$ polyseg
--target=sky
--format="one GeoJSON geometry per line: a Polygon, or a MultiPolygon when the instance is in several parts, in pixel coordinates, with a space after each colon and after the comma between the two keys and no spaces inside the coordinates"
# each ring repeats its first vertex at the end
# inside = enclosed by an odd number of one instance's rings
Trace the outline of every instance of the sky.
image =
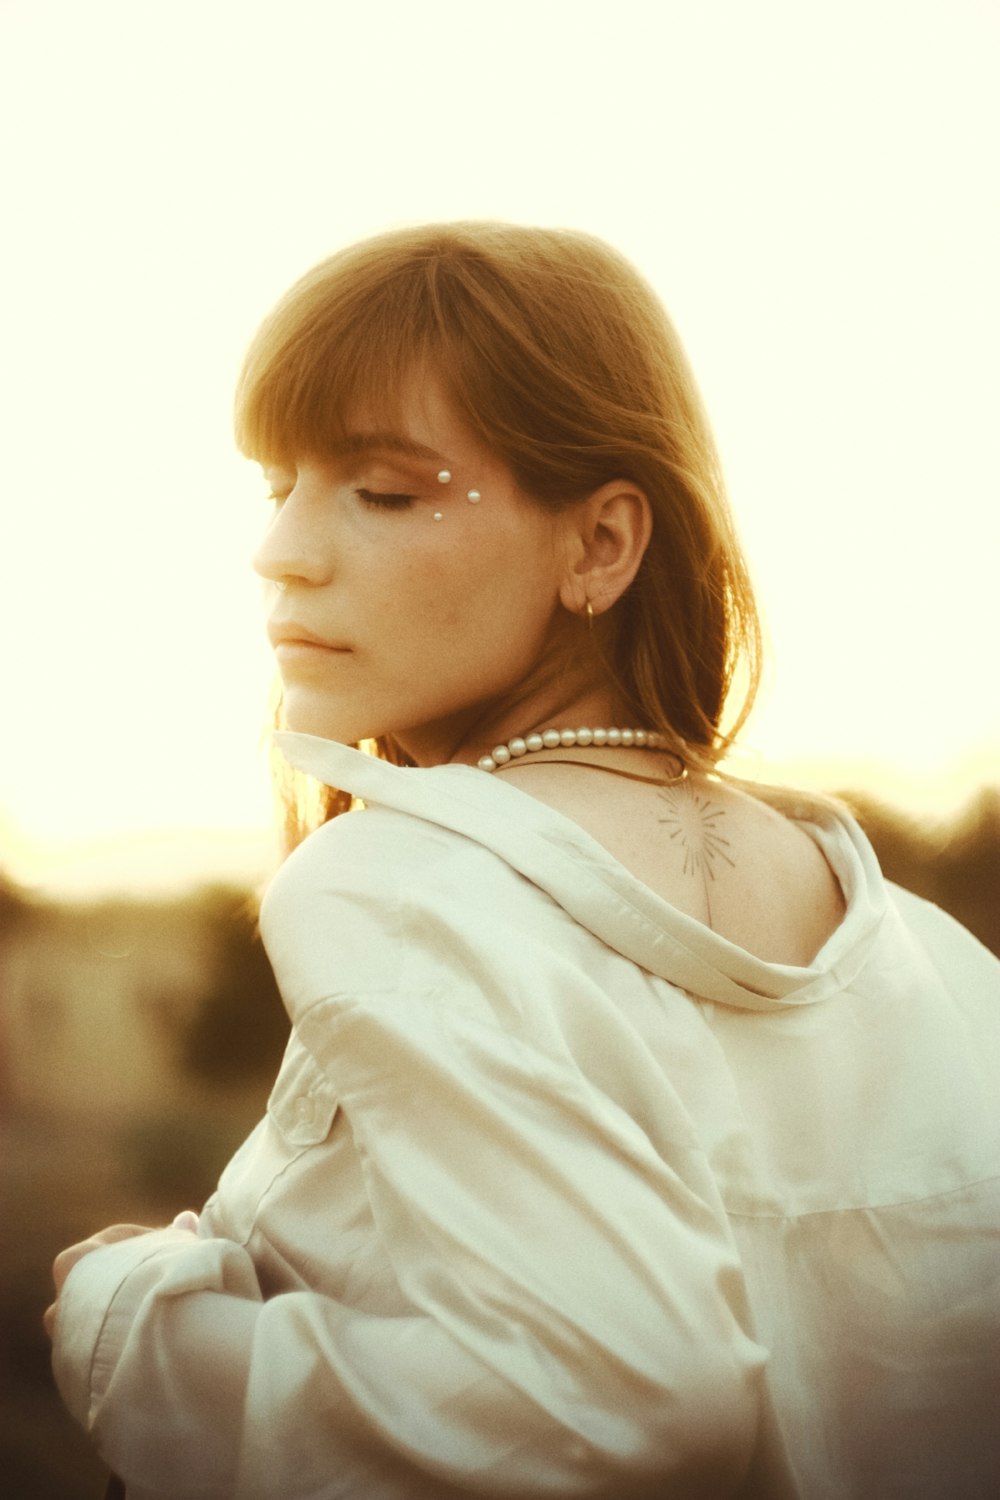
{"type": "Polygon", "coordinates": [[[596,7],[582,0],[382,0],[174,0],[0,0],[0,188],[7,214],[0,271],[0,391],[5,428],[0,607],[4,719],[0,745],[0,865],[24,880],[55,885],[133,879],[135,848],[161,870],[259,857],[272,814],[262,743],[271,678],[260,589],[247,561],[266,520],[265,485],[231,445],[231,393],[245,348],[263,314],[302,271],[343,244],[400,223],[472,217],[567,225],[598,233],[627,254],[660,292],[685,342],[715,427],[737,519],[760,595],[771,656],[759,708],[746,731],[742,773],[872,790],[921,813],[950,810],[1000,772],[997,600],[1000,208],[997,199],[999,0],[677,0],[596,7]]]}

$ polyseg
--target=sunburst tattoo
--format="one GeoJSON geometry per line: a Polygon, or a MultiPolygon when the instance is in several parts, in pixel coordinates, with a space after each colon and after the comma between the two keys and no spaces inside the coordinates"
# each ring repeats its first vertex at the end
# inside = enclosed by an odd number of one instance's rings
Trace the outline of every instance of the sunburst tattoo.
{"type": "Polygon", "coordinates": [[[735,868],[735,862],[728,852],[731,846],[720,832],[720,824],[725,816],[725,809],[713,803],[708,795],[695,791],[687,780],[679,785],[659,788],[658,794],[668,805],[669,811],[658,818],[658,822],[665,824],[671,840],[677,841],[684,854],[683,874],[701,875],[705,883],[715,880],[716,865],[720,860],[735,868]]]}

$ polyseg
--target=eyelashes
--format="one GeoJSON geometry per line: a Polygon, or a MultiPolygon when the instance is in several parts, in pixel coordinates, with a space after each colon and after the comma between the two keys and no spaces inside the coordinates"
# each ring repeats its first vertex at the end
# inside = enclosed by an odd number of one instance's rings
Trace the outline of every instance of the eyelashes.
{"type": "Polygon", "coordinates": [[[360,487],[355,492],[359,499],[366,505],[376,509],[399,510],[408,509],[414,502],[417,497],[413,495],[371,491],[360,487]]]}
{"type": "MultiPolygon", "coordinates": [[[[418,497],[411,494],[375,491],[365,488],[358,488],[353,491],[363,504],[374,509],[391,510],[404,510],[410,508],[418,497]]],[[[288,498],[287,494],[271,492],[266,498],[266,503],[278,511],[288,498]]]]}

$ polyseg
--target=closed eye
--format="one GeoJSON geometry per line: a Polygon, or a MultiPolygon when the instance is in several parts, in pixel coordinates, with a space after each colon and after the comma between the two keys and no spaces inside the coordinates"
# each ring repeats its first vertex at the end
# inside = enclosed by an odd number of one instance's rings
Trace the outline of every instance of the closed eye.
{"type": "Polygon", "coordinates": [[[377,508],[392,509],[405,509],[412,505],[417,496],[412,495],[373,491],[361,488],[355,492],[364,504],[377,508]]]}

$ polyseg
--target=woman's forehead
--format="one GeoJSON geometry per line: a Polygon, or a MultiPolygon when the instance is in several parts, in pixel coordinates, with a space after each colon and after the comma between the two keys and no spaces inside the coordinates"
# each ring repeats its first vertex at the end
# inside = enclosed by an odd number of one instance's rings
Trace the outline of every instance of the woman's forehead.
{"type": "MultiPolygon", "coordinates": [[[[447,352],[424,348],[396,365],[391,347],[383,361],[355,348],[348,360],[331,355],[325,369],[314,363],[301,383],[290,370],[262,391],[261,416],[244,424],[244,451],[257,459],[273,488],[269,467],[295,468],[297,461],[312,459],[339,469],[381,462],[403,471],[413,483],[433,483],[443,472],[475,492],[499,484],[520,488],[516,460],[494,442],[478,416],[475,405],[467,403],[465,389],[447,352]]],[[[280,483],[287,490],[287,475],[283,471],[280,483]]]]}
{"type": "Polygon", "coordinates": [[[380,458],[450,468],[468,460],[486,457],[482,443],[458,413],[435,373],[425,369],[403,381],[392,393],[385,393],[377,402],[368,397],[356,399],[345,410],[330,412],[326,430],[308,438],[291,430],[285,433],[285,451],[274,456],[278,462],[297,451],[333,459],[380,458]]]}

